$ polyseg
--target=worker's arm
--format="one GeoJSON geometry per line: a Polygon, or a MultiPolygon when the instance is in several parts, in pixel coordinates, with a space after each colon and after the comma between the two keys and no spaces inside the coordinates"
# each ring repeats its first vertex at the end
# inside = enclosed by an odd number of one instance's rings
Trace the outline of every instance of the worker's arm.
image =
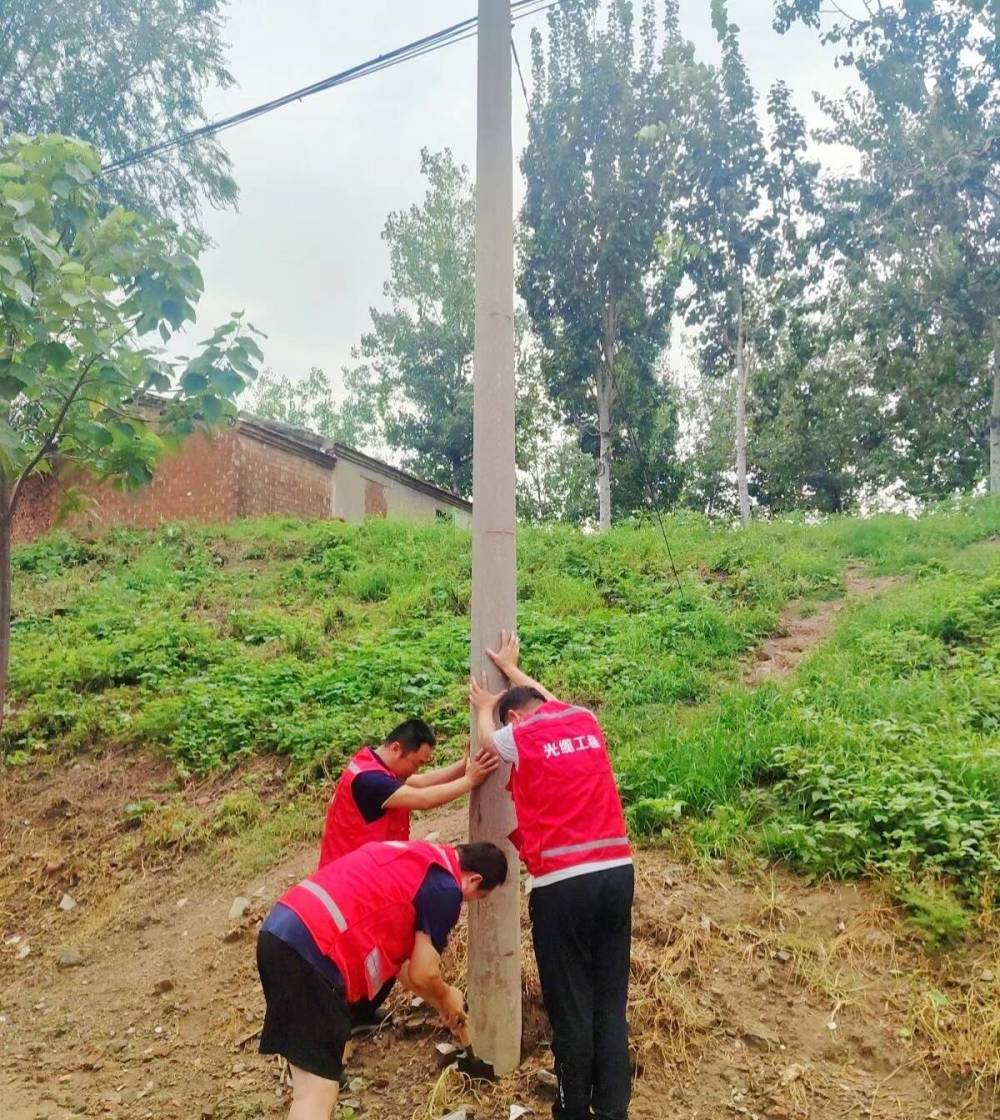
{"type": "Polygon", "coordinates": [[[497,768],[499,761],[494,752],[480,750],[475,757],[469,757],[463,762],[463,775],[450,781],[427,787],[421,787],[404,784],[383,802],[383,809],[426,810],[446,804],[468,793],[481,784],[497,768]]]}
{"type": "Polygon", "coordinates": [[[487,654],[498,668],[514,686],[523,686],[535,688],[549,702],[557,698],[541,684],[518,668],[519,640],[514,632],[503,630],[501,637],[501,644],[499,650],[486,650],[487,654]]]}
{"type": "Polygon", "coordinates": [[[496,748],[493,736],[495,731],[494,712],[499,695],[491,693],[486,686],[484,673],[482,681],[477,681],[475,677],[470,677],[470,705],[475,715],[477,732],[477,741],[481,748],[489,748],[491,752],[495,752],[496,748]]]}
{"type": "Polygon", "coordinates": [[[448,766],[442,767],[423,773],[414,774],[407,779],[405,784],[413,788],[425,788],[445,784],[462,778],[465,774],[468,758],[468,753],[456,762],[448,766]]]}
{"type": "Polygon", "coordinates": [[[400,972],[400,981],[406,989],[421,997],[437,1011],[449,1029],[456,1030],[465,1020],[464,1006],[465,1002],[464,994],[458,989],[447,984],[440,973],[440,956],[426,932],[418,931],[415,936],[414,948],[409,961],[404,964],[400,972]]]}

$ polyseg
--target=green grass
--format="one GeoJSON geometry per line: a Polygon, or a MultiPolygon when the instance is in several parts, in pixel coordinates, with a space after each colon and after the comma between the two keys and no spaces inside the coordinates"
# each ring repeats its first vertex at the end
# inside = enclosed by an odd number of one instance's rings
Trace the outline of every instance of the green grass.
{"type": "MultiPolygon", "coordinates": [[[[1000,533],[1000,502],[986,500],[942,506],[921,517],[776,521],[739,531],[684,513],[666,520],[681,579],[677,587],[658,530],[627,523],[600,537],[562,528],[525,530],[519,537],[519,626],[526,667],[557,692],[598,707],[613,747],[634,826],[649,833],[688,817],[702,846],[721,849],[735,833],[817,872],[951,875],[970,886],[993,874],[998,836],[996,746],[998,730],[996,548],[983,542],[1000,533]],[[860,559],[874,571],[915,577],[883,602],[857,609],[787,685],[747,693],[739,683],[739,658],[775,628],[780,607],[793,596],[821,600],[841,593],[844,566],[860,559]]],[[[16,709],[0,738],[8,762],[25,763],[40,752],[157,745],[175,759],[183,774],[234,765],[249,754],[287,754],[304,781],[339,762],[409,714],[423,714],[453,750],[466,738],[470,537],[454,527],[373,521],[362,525],[271,520],[216,528],[168,526],[153,534],[120,529],[91,544],[57,534],[15,551],[15,612],[11,686],[16,709]]]]}

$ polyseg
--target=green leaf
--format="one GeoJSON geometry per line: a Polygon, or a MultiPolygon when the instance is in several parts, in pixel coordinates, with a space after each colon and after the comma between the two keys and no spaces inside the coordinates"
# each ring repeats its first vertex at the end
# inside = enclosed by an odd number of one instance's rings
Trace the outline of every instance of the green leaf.
{"type": "Polygon", "coordinates": [[[47,344],[44,348],[44,359],[47,364],[53,368],[58,369],[63,369],[72,356],[72,351],[63,343],[58,341],[54,341],[47,344]]]}
{"type": "Polygon", "coordinates": [[[189,370],[181,377],[180,386],[183,392],[187,395],[193,395],[204,391],[208,387],[209,379],[205,374],[189,370]]]}
{"type": "Polygon", "coordinates": [[[0,254],[0,269],[13,274],[23,271],[23,266],[20,260],[12,256],[0,254]]]}

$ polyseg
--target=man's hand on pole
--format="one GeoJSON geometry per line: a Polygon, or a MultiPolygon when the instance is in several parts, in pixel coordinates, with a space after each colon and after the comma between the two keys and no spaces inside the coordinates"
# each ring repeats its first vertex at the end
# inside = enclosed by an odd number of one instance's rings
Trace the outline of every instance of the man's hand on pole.
{"type": "Polygon", "coordinates": [[[498,668],[508,679],[512,679],[512,671],[516,671],[518,665],[519,649],[519,641],[514,631],[502,630],[501,635],[501,644],[498,650],[485,649],[487,654],[498,668]]]}
{"type": "Polygon", "coordinates": [[[470,679],[469,699],[473,711],[477,712],[486,711],[491,718],[500,694],[489,691],[486,684],[485,672],[479,681],[473,675],[470,679]]]}
{"type": "Polygon", "coordinates": [[[497,754],[486,746],[482,746],[477,752],[475,756],[469,756],[466,762],[465,775],[471,782],[474,788],[479,786],[498,768],[500,760],[497,754]]]}

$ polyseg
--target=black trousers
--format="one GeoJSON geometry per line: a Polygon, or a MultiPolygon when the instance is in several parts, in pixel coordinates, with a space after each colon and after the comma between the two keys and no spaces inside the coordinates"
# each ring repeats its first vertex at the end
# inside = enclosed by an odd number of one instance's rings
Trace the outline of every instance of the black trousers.
{"type": "Polygon", "coordinates": [[[634,868],[628,865],[573,877],[532,890],[529,901],[534,950],[540,977],[543,999],[553,1029],[553,1050],[560,1091],[552,1114],[559,1120],[627,1120],[631,1086],[626,1011],[630,965],[631,913],[634,888],[634,868]]]}

